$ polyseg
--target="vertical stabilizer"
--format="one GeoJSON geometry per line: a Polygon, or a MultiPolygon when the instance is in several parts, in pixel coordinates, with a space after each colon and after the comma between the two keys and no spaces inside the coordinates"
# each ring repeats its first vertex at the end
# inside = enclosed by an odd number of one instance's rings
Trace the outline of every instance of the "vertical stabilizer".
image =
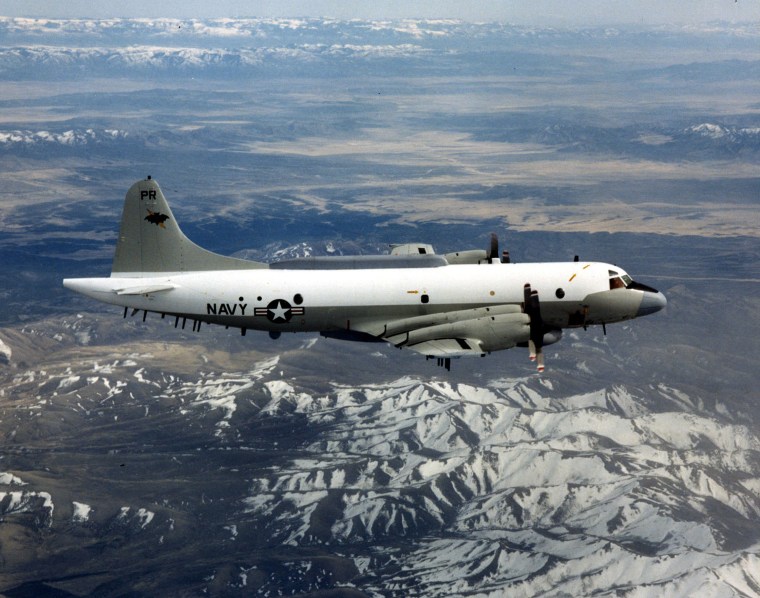
{"type": "Polygon", "coordinates": [[[121,223],[112,269],[112,275],[126,276],[133,275],[138,276],[152,273],[267,268],[267,264],[223,256],[203,249],[188,239],[181,231],[157,182],[149,178],[135,183],[126,194],[121,223]]]}

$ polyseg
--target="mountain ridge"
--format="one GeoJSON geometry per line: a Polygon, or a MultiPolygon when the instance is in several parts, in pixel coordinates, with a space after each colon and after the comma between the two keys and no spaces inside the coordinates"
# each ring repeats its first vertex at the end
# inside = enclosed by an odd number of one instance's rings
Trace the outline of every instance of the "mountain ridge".
{"type": "MultiPolygon", "coordinates": [[[[140,462],[173,480],[181,470],[186,483],[161,482],[139,501],[126,492],[120,502],[87,492],[86,472],[65,490],[46,476],[26,471],[20,454],[5,463],[0,481],[2,515],[41,540],[52,530],[93,537],[127,533],[125,548],[147,542],[159,562],[190,532],[180,497],[194,487],[207,507],[206,537],[221,553],[206,564],[206,578],[230,555],[225,546],[260,536],[257,543],[295,554],[330,555],[341,556],[354,572],[320,579],[293,568],[288,588],[306,591],[346,586],[370,596],[497,595],[504,590],[530,596],[547,586],[560,593],[641,595],[647,590],[685,595],[684,587],[715,595],[748,595],[741,588],[760,588],[754,566],[760,563],[760,531],[754,523],[760,513],[760,439],[746,424],[724,421],[718,413],[688,411],[698,398],[663,385],[619,383],[577,393],[561,382],[568,375],[558,363],[550,376],[502,377],[472,381],[387,373],[385,382],[332,381],[314,386],[298,363],[330,358],[333,344],[315,338],[290,342],[280,356],[259,357],[246,369],[217,371],[203,350],[197,359],[211,368],[174,370],[171,342],[162,358],[128,343],[115,352],[100,343],[69,362],[6,366],[3,389],[14,401],[13,412],[4,409],[0,431],[8,447],[20,446],[46,460],[76,443],[97,471],[111,471],[98,484],[115,485],[140,462]],[[210,478],[186,468],[202,455],[213,455],[221,467],[210,478]],[[283,436],[255,433],[273,427],[289,431],[283,436]],[[237,488],[231,496],[208,483],[237,488]],[[50,454],[46,448],[53,439],[60,448],[50,454]],[[97,430],[110,431],[107,444],[97,430]],[[38,388],[50,399],[38,399],[38,388]]],[[[255,581],[250,571],[264,566],[258,557],[235,556],[242,570],[228,575],[227,591],[242,591],[255,581]]],[[[81,318],[60,330],[62,342],[74,350],[82,338],[95,343],[109,342],[95,332],[81,337],[81,318]]],[[[352,360],[394,361],[396,352],[387,348],[374,355],[360,351],[352,360]]],[[[213,587],[194,576],[178,583],[213,587]]],[[[117,567],[110,583],[128,583],[117,567]]],[[[285,589],[270,578],[259,587],[285,589]]],[[[13,356],[21,353],[4,334],[13,356]]]]}

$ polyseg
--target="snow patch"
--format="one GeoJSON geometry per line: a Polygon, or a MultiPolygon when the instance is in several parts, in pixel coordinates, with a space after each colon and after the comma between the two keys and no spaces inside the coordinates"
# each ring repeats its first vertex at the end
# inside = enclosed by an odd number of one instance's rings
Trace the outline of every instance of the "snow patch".
{"type": "Polygon", "coordinates": [[[10,362],[12,355],[12,348],[1,339],[0,338],[0,364],[6,364],[10,362]]]}
{"type": "Polygon", "coordinates": [[[84,503],[74,501],[73,504],[74,512],[73,510],[72,520],[77,523],[87,522],[92,511],[92,507],[84,503]]]}
{"type": "Polygon", "coordinates": [[[23,486],[28,485],[22,481],[22,479],[15,475],[7,472],[0,472],[0,485],[14,485],[23,486]]]}

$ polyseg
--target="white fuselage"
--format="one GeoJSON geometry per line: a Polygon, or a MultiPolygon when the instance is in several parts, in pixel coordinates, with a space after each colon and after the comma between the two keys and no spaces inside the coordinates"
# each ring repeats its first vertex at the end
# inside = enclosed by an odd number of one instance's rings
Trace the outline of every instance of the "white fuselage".
{"type": "Polygon", "coordinates": [[[544,324],[552,329],[614,322],[636,317],[644,295],[642,291],[621,288],[610,290],[609,271],[617,268],[608,264],[580,262],[507,264],[491,264],[412,268],[293,270],[283,269],[265,269],[221,271],[123,275],[108,278],[68,279],[63,283],[69,288],[104,302],[135,309],[175,315],[192,320],[269,331],[307,331],[362,330],[381,335],[383,329],[373,330],[375,323],[387,322],[391,318],[406,318],[449,311],[510,304],[519,306],[524,300],[523,289],[526,282],[539,293],[544,324]]]}

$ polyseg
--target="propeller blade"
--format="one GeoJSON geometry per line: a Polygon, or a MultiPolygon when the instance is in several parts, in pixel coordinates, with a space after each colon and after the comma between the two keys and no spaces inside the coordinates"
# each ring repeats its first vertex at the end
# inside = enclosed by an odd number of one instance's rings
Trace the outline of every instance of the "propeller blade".
{"type": "Polygon", "coordinates": [[[489,247],[487,251],[488,259],[489,264],[494,259],[499,260],[498,238],[496,234],[492,232],[490,235],[489,247]]]}
{"type": "Polygon", "coordinates": [[[540,304],[538,291],[532,289],[530,300],[531,304],[530,325],[530,334],[532,343],[535,349],[535,354],[534,358],[537,362],[537,368],[539,372],[544,371],[544,358],[542,350],[543,342],[544,328],[540,310],[540,304]]]}
{"type": "Polygon", "coordinates": [[[530,332],[528,344],[530,361],[537,361],[537,368],[539,372],[543,372],[545,368],[543,351],[542,350],[543,344],[544,328],[543,321],[541,316],[540,303],[538,291],[532,289],[530,283],[524,284],[524,312],[530,317],[530,332]]]}

